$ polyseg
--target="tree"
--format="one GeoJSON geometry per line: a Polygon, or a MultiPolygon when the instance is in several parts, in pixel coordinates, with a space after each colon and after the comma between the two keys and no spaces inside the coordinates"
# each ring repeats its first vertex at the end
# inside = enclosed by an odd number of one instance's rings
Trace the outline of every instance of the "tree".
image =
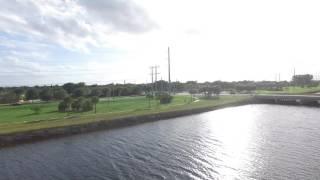
{"type": "MultiPolygon", "coordinates": [[[[73,101],[72,97],[68,96],[69,97],[65,97],[63,101],[65,106],[66,106],[65,109],[65,111],[70,111],[71,110],[71,106],[73,101]]],[[[61,106],[63,106],[62,104],[61,106]]]]}
{"type": "Polygon", "coordinates": [[[221,92],[221,87],[217,85],[218,86],[213,86],[212,89],[214,95],[218,96],[221,92]]]}
{"type": "Polygon", "coordinates": [[[1,101],[1,103],[6,103],[4,104],[9,103],[17,103],[19,101],[19,97],[13,92],[10,92],[6,93],[2,96],[1,101]]]}
{"type": "Polygon", "coordinates": [[[96,112],[96,106],[99,101],[99,97],[95,96],[93,96],[91,100],[92,100],[92,103],[94,104],[95,114],[96,112]]]}
{"type": "Polygon", "coordinates": [[[58,107],[58,111],[60,112],[64,112],[68,111],[68,104],[64,101],[63,101],[59,103],[58,107]]]}
{"type": "Polygon", "coordinates": [[[216,96],[218,96],[219,95],[221,91],[221,87],[219,86],[213,86],[209,85],[211,86],[207,86],[200,89],[200,92],[202,92],[206,98],[211,98],[213,94],[216,96]]]}
{"type": "Polygon", "coordinates": [[[93,96],[91,97],[95,96],[99,97],[101,94],[101,90],[97,88],[96,88],[91,91],[90,96],[93,96]]]}
{"type": "Polygon", "coordinates": [[[43,88],[39,94],[40,99],[44,101],[49,101],[53,99],[53,93],[51,88],[44,88],[44,90],[43,88]]]}
{"type": "Polygon", "coordinates": [[[18,88],[14,90],[14,92],[19,99],[20,99],[23,93],[24,93],[24,89],[22,88],[18,88]]]}
{"type": "Polygon", "coordinates": [[[70,96],[68,96],[64,98],[64,102],[68,103],[66,104],[71,104],[73,101],[72,97],[70,96]]]}
{"type": "Polygon", "coordinates": [[[200,90],[201,94],[202,92],[206,98],[210,98],[211,97],[213,92],[212,88],[207,86],[208,87],[202,87],[200,90]]]}
{"type": "Polygon", "coordinates": [[[172,96],[167,93],[162,93],[158,95],[158,99],[160,100],[160,104],[167,104],[171,103],[171,102],[173,98],[172,96]]]}
{"type": "Polygon", "coordinates": [[[160,81],[156,81],[154,84],[154,85],[158,91],[162,91],[160,92],[167,90],[169,86],[169,83],[168,82],[163,80],[158,80],[160,81]]]}
{"type": "Polygon", "coordinates": [[[105,97],[110,96],[111,91],[110,90],[109,88],[103,88],[102,91],[102,96],[105,97]]]}
{"type": "Polygon", "coordinates": [[[82,87],[75,89],[73,93],[73,96],[77,98],[81,97],[86,95],[86,89],[82,87]]]}
{"type": "Polygon", "coordinates": [[[189,88],[189,93],[191,96],[192,99],[194,95],[195,94],[197,93],[197,89],[193,88],[191,88],[190,90],[189,88]]]}
{"type": "Polygon", "coordinates": [[[59,103],[58,108],[59,112],[66,112],[71,110],[71,106],[73,102],[73,99],[69,96],[67,97],[66,97],[59,103]]]}
{"type": "Polygon", "coordinates": [[[81,82],[75,85],[78,87],[85,87],[87,85],[83,82],[81,82]]]}
{"type": "Polygon", "coordinates": [[[76,88],[77,87],[76,84],[72,83],[67,83],[62,86],[64,90],[66,90],[69,94],[73,93],[73,92],[76,88]]]}
{"type": "Polygon", "coordinates": [[[93,109],[93,105],[91,100],[87,99],[82,103],[82,111],[91,111],[93,109]]]}
{"type": "Polygon", "coordinates": [[[59,106],[58,107],[59,112],[64,112],[68,111],[69,107],[70,107],[69,103],[71,103],[72,110],[76,112],[80,112],[91,111],[93,108],[93,104],[91,99],[86,99],[82,97],[79,98],[74,101],[69,97],[68,97],[63,100],[65,101],[60,102],[59,106]]]}
{"type": "Polygon", "coordinates": [[[26,91],[26,95],[25,96],[27,100],[34,100],[39,98],[39,94],[37,90],[38,89],[32,88],[31,88],[26,91]]]}
{"type": "Polygon", "coordinates": [[[67,96],[67,92],[63,89],[61,88],[57,88],[59,89],[55,89],[53,93],[53,95],[54,99],[58,100],[62,100],[63,99],[67,96]]]}
{"type": "Polygon", "coordinates": [[[85,99],[82,97],[81,97],[76,100],[72,102],[71,106],[73,111],[80,112],[82,109],[83,104],[85,99]]]}
{"type": "Polygon", "coordinates": [[[309,74],[306,74],[302,75],[295,75],[292,77],[292,81],[293,85],[295,85],[303,87],[312,83],[313,76],[309,74]]]}

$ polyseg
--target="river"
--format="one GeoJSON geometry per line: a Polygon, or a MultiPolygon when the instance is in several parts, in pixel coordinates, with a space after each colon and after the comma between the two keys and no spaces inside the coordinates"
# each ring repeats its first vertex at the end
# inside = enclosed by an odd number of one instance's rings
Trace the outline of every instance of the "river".
{"type": "Polygon", "coordinates": [[[227,108],[200,114],[149,123],[123,128],[78,135],[0,149],[0,179],[46,180],[55,179],[199,179],[320,179],[320,109],[316,108],[306,107],[275,105],[247,105],[238,107],[227,108]]]}

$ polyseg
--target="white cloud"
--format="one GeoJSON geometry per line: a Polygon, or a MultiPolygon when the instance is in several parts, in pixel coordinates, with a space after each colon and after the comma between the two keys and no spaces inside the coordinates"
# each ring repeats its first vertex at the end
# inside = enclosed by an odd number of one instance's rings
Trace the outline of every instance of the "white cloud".
{"type": "MultiPolygon", "coordinates": [[[[318,51],[320,47],[320,27],[319,23],[320,17],[320,2],[313,0],[305,2],[294,0],[280,0],[263,1],[247,0],[243,1],[231,0],[226,1],[194,0],[181,1],[177,0],[163,0],[159,1],[141,0],[65,0],[49,1],[45,0],[11,1],[0,0],[0,32],[23,37],[22,39],[9,37],[5,38],[0,35],[0,52],[3,58],[9,56],[27,62],[38,63],[41,69],[46,69],[47,73],[41,72],[42,77],[47,77],[40,82],[57,81],[54,77],[59,76],[59,81],[108,81],[122,79],[130,79],[137,82],[144,82],[149,79],[149,66],[157,64],[161,66],[161,75],[163,79],[167,78],[166,66],[167,46],[170,45],[172,49],[172,80],[190,80],[209,81],[218,80],[273,80],[275,75],[281,72],[283,79],[289,79],[295,66],[298,73],[315,73],[320,71],[320,55],[318,51]],[[66,55],[61,52],[53,50],[56,45],[72,51],[77,57],[66,55]],[[56,64],[52,53],[58,53],[61,58],[56,64]],[[79,56],[83,56],[82,61],[78,60],[79,56]]],[[[34,78],[34,84],[41,81],[34,78]]]]}
{"type": "Polygon", "coordinates": [[[2,0],[0,8],[0,27],[4,32],[13,33],[31,36],[40,40],[57,43],[65,48],[88,51],[88,46],[97,46],[101,43],[105,43],[106,39],[110,34],[119,32],[134,33],[148,31],[154,27],[153,23],[141,8],[131,1],[115,0],[110,0],[106,1],[100,0],[91,1],[73,0],[48,0],[10,1],[2,0]]]}

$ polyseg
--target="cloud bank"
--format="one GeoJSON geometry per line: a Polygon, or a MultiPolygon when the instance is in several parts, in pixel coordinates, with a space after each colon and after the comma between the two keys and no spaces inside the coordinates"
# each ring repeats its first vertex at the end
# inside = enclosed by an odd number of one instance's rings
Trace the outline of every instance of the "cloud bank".
{"type": "Polygon", "coordinates": [[[16,1],[0,0],[0,76],[8,78],[9,77],[15,78],[21,74],[31,75],[36,72],[52,70],[66,70],[58,67],[62,67],[52,62],[49,67],[47,62],[42,61],[59,61],[62,65],[64,60],[53,60],[50,54],[57,53],[62,54],[64,50],[72,51],[78,53],[90,53],[92,49],[97,48],[110,47],[113,43],[111,37],[117,34],[139,34],[151,31],[156,26],[143,9],[139,7],[136,3],[130,0],[37,0],[18,0],[16,1]]]}

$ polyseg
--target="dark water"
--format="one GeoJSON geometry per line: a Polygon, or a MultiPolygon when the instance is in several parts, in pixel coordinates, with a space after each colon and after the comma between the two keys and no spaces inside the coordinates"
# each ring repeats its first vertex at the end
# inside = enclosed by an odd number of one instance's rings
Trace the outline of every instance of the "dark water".
{"type": "Polygon", "coordinates": [[[202,114],[151,123],[109,131],[86,134],[13,147],[0,150],[0,179],[21,179],[26,180],[37,179],[41,180],[56,179],[200,179],[320,179],[320,109],[314,108],[271,105],[248,105],[240,107],[229,108],[202,114]]]}

